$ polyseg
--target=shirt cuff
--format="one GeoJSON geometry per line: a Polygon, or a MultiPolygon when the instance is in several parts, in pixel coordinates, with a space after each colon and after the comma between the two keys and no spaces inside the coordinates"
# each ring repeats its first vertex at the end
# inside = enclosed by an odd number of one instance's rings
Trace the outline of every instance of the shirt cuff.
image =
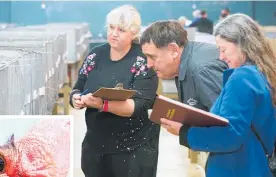
{"type": "Polygon", "coordinates": [[[70,92],[69,104],[74,108],[72,100],[74,94],[79,93],[81,93],[81,91],[77,89],[73,89],[75,90],[72,90],[71,94],[70,92]]]}
{"type": "Polygon", "coordinates": [[[180,144],[189,148],[190,148],[189,144],[188,143],[188,132],[191,127],[190,125],[182,124],[184,125],[180,128],[179,137],[179,142],[180,144]]]}

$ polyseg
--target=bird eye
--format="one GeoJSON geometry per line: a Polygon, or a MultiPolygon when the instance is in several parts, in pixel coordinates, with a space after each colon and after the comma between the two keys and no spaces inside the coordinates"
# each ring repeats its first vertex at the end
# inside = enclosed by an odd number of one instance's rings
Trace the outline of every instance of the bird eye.
{"type": "Polygon", "coordinates": [[[5,160],[3,156],[0,156],[0,173],[4,173],[5,171],[5,167],[6,165],[5,160]]]}

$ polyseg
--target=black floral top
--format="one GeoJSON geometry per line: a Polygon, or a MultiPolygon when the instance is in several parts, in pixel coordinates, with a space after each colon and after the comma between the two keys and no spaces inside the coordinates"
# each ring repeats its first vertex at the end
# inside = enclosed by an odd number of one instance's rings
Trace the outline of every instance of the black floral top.
{"type": "MultiPolygon", "coordinates": [[[[85,113],[87,129],[86,139],[94,145],[91,148],[91,153],[113,153],[132,150],[147,142],[159,132],[159,126],[149,121],[147,112],[152,106],[155,98],[158,85],[158,79],[155,72],[151,69],[147,69],[146,56],[142,53],[140,45],[136,44],[133,44],[129,52],[119,61],[112,61],[110,58],[110,44],[103,44],[92,49],[92,50],[88,55],[79,71],[78,79],[70,96],[77,92],[82,92],[87,89],[91,94],[101,87],[114,87],[119,83],[123,83],[123,87],[127,89],[133,89],[137,91],[137,94],[132,97],[135,103],[134,112],[130,118],[124,118],[108,112],[100,112],[96,109],[92,108],[87,108],[85,113]]],[[[73,103],[70,101],[71,107],[73,103]]]]}

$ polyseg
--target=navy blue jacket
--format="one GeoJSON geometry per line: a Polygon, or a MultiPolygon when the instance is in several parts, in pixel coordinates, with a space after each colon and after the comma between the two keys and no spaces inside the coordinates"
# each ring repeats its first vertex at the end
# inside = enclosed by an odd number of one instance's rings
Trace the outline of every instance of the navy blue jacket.
{"type": "Polygon", "coordinates": [[[238,68],[225,70],[223,74],[223,90],[212,107],[210,112],[229,119],[229,125],[225,127],[187,127],[185,124],[180,131],[180,144],[184,145],[196,151],[201,151],[210,152],[207,162],[206,177],[272,177],[269,169],[266,155],[262,146],[250,127],[252,123],[263,142],[268,152],[272,153],[274,146],[276,132],[275,113],[275,108],[272,103],[271,94],[269,89],[270,87],[264,75],[259,71],[255,65],[245,65],[238,68]]]}

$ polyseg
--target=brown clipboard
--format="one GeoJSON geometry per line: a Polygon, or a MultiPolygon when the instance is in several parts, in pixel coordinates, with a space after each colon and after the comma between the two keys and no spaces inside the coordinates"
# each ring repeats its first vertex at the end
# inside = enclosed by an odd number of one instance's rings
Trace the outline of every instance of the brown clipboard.
{"type": "Polygon", "coordinates": [[[124,89],[121,83],[117,84],[115,88],[112,88],[102,87],[95,92],[94,91],[93,96],[102,98],[103,99],[111,101],[124,101],[132,97],[136,94],[137,91],[134,90],[124,89]]]}

